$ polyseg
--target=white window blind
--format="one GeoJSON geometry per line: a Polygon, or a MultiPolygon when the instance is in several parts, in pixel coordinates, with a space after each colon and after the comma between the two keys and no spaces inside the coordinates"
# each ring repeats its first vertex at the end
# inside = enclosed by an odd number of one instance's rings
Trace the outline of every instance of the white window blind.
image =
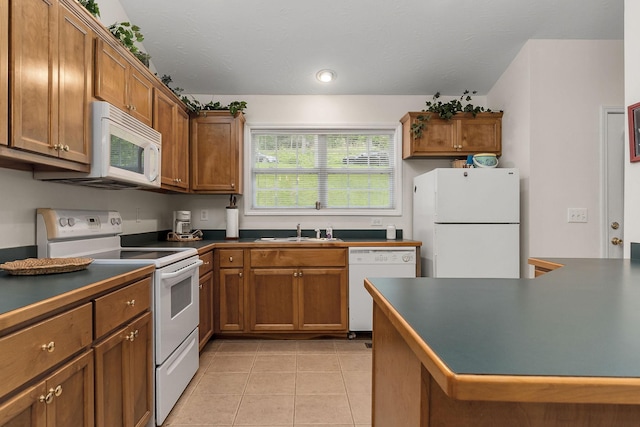
{"type": "Polygon", "coordinates": [[[396,172],[395,145],[395,129],[348,130],[306,129],[251,129],[251,159],[252,209],[273,211],[300,210],[393,210],[396,206],[395,188],[396,172]]]}

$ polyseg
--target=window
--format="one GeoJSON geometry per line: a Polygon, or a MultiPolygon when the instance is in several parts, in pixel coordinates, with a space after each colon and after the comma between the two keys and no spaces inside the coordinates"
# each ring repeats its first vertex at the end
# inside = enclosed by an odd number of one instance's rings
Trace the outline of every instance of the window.
{"type": "Polygon", "coordinates": [[[323,214],[340,213],[366,213],[373,210],[395,212],[396,206],[396,129],[338,129],[334,130],[320,129],[263,129],[253,128],[251,132],[251,163],[252,201],[251,212],[277,212],[281,214],[319,211],[323,214]]]}

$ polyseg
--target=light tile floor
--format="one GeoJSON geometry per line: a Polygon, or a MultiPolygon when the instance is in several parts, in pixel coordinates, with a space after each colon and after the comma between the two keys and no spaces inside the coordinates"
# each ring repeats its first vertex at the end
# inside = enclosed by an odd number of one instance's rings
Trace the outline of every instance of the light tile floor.
{"type": "Polygon", "coordinates": [[[215,340],[210,342],[200,355],[200,368],[165,422],[163,426],[179,427],[240,426],[299,427],[312,425],[316,427],[371,427],[371,349],[364,344],[370,340],[353,340],[215,340]]]}

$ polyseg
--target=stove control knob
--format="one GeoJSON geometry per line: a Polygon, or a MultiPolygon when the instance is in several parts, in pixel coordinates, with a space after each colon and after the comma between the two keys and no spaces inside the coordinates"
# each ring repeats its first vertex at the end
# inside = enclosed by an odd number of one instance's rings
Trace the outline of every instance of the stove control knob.
{"type": "Polygon", "coordinates": [[[68,224],[71,228],[72,227],[74,226],[76,222],[75,218],[69,218],[68,220],[68,224]]]}
{"type": "Polygon", "coordinates": [[[110,221],[112,225],[116,225],[117,220],[115,219],[117,218],[111,218],[111,221],[110,221]]]}
{"type": "Polygon", "coordinates": [[[67,218],[62,217],[59,219],[59,223],[61,227],[65,227],[68,223],[67,218]]]}

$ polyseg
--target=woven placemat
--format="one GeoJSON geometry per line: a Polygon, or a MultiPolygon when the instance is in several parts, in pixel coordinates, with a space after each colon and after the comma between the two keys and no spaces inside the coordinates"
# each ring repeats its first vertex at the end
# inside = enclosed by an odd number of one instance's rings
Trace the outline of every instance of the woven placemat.
{"type": "Polygon", "coordinates": [[[18,260],[0,264],[0,268],[12,275],[36,275],[60,273],[76,271],[84,269],[94,260],[90,258],[74,257],[72,258],[30,258],[22,260],[18,260]]]}

